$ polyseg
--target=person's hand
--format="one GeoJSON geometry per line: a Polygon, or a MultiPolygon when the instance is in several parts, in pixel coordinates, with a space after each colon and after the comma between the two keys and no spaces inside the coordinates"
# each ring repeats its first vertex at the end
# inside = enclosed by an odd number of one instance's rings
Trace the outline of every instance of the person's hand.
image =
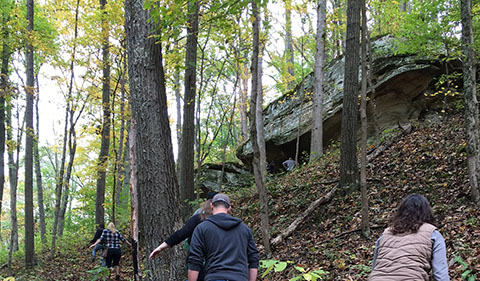
{"type": "Polygon", "coordinates": [[[159,256],[162,250],[162,248],[158,247],[150,253],[149,258],[150,261],[157,257],[158,256],[159,256]]]}
{"type": "Polygon", "coordinates": [[[91,248],[92,248],[96,245],[94,244],[93,244],[88,247],[91,248]]]}
{"type": "Polygon", "coordinates": [[[168,247],[170,246],[164,242],[154,250],[152,252],[149,257],[150,261],[151,260],[159,255],[162,251],[168,247]]]}

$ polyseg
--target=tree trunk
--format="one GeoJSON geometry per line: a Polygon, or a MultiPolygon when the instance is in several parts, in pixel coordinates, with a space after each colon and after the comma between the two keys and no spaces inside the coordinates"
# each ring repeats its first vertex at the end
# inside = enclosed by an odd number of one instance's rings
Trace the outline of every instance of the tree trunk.
{"type": "Polygon", "coordinates": [[[291,0],[284,0],[285,8],[285,18],[286,22],[285,27],[285,53],[286,73],[284,74],[285,78],[286,86],[286,92],[292,90],[295,86],[294,59],[293,41],[292,34],[292,26],[291,11],[292,9],[291,4],[291,0]]]}
{"type": "MultiPolygon", "coordinates": [[[[138,242],[139,240],[139,201],[137,181],[136,177],[137,173],[136,162],[135,138],[136,132],[136,123],[134,119],[131,119],[131,123],[129,135],[129,157],[130,155],[129,161],[131,164],[131,173],[129,185],[130,186],[131,218],[131,235],[134,241],[134,251],[139,252],[138,242]]],[[[141,280],[141,274],[139,266],[140,262],[139,256],[137,254],[137,259],[133,261],[136,262],[137,266],[134,265],[134,271],[135,280],[141,280]]]]}
{"type": "Polygon", "coordinates": [[[361,161],[360,178],[361,196],[362,208],[361,227],[363,235],[367,238],[370,234],[368,211],[368,203],[367,182],[366,178],[367,152],[367,123],[366,104],[367,82],[367,59],[366,61],[367,53],[366,43],[367,37],[367,22],[365,0],[361,1],[362,21],[362,26],[361,31],[362,41],[361,47],[362,53],[361,68],[362,66],[361,95],[361,104],[360,108],[361,122],[361,161]]]}
{"type": "Polygon", "coordinates": [[[190,213],[188,204],[185,206],[185,200],[191,200],[195,199],[194,190],[194,148],[195,132],[194,117],[195,113],[196,83],[197,46],[199,19],[199,13],[200,7],[198,1],[192,0],[188,2],[188,12],[187,33],[185,69],[184,94],[183,120],[182,133],[182,140],[180,145],[179,164],[179,177],[178,177],[181,196],[181,201],[184,206],[183,212],[185,216],[190,213]]]}
{"type": "Polygon", "coordinates": [[[73,166],[76,150],[77,143],[76,139],[75,126],[73,119],[74,119],[74,115],[73,105],[70,108],[70,115],[69,113],[70,121],[70,127],[68,135],[69,163],[68,161],[67,169],[64,181],[64,185],[63,198],[62,200],[63,204],[60,211],[59,220],[58,234],[60,237],[63,235],[65,215],[69,198],[70,190],[70,183],[73,166]]]}
{"type": "Polygon", "coordinates": [[[334,22],[336,27],[334,32],[335,32],[333,37],[335,49],[334,47],[334,53],[333,58],[336,58],[344,54],[345,46],[345,38],[344,40],[345,35],[342,26],[344,24],[342,21],[342,16],[344,13],[344,5],[341,3],[345,1],[343,0],[333,0],[332,3],[334,13],[335,17],[335,21],[334,22]]]}
{"type": "Polygon", "coordinates": [[[373,83],[373,74],[374,70],[373,63],[373,52],[371,44],[371,39],[370,32],[367,25],[366,33],[367,35],[366,41],[367,39],[368,52],[367,50],[368,58],[368,63],[369,67],[368,76],[368,86],[370,90],[370,99],[369,106],[371,114],[371,119],[370,121],[372,125],[373,131],[373,138],[376,147],[380,144],[380,131],[378,123],[378,118],[376,108],[376,89],[373,83]]]}
{"type": "Polygon", "coordinates": [[[252,144],[253,154],[253,168],[255,181],[259,194],[261,225],[261,229],[266,256],[271,256],[268,208],[268,199],[266,189],[264,185],[266,174],[266,167],[265,146],[262,110],[263,93],[261,77],[262,73],[261,68],[262,66],[260,58],[261,49],[260,36],[260,27],[261,21],[258,8],[255,0],[252,0],[252,17],[254,18],[253,25],[253,43],[252,64],[251,68],[252,76],[252,89],[250,103],[250,136],[252,144]]]}
{"type": "Polygon", "coordinates": [[[125,80],[127,68],[126,62],[126,54],[123,55],[123,69],[122,76],[120,80],[120,93],[121,91],[120,100],[120,117],[121,121],[119,142],[118,149],[118,154],[116,160],[117,166],[117,177],[116,186],[118,189],[116,193],[115,192],[114,205],[120,206],[120,196],[123,192],[123,189],[125,178],[121,176],[125,171],[125,167],[126,157],[125,153],[126,149],[124,149],[125,135],[126,128],[125,123],[126,122],[125,105],[127,101],[125,97],[126,88],[125,90],[126,78],[125,80]]]}
{"type": "MultiPolygon", "coordinates": [[[[160,38],[158,25],[154,25],[155,20],[150,20],[150,11],[145,11],[143,0],[125,0],[125,11],[129,75],[132,111],[132,119],[136,120],[135,141],[137,173],[137,184],[139,195],[140,216],[143,221],[143,228],[147,253],[151,252],[165,236],[166,233],[171,233],[176,229],[180,228],[182,224],[178,185],[176,179],[170,128],[167,110],[167,104],[164,73],[162,61],[162,44],[155,43],[155,38],[160,38]]],[[[175,280],[184,280],[184,251],[177,246],[163,254],[161,259],[157,259],[153,262],[146,263],[147,279],[164,281],[175,280]]]]}
{"type": "Polygon", "coordinates": [[[358,92],[358,75],[359,55],[360,21],[360,4],[354,0],[348,0],[347,17],[347,33],[345,59],[345,72],[342,116],[341,137],[340,170],[340,179],[339,183],[340,187],[355,186],[358,182],[357,143],[356,136],[357,136],[358,92]]]}
{"type": "Polygon", "coordinates": [[[248,78],[249,76],[248,69],[245,64],[243,68],[243,73],[241,77],[242,82],[240,83],[243,85],[242,89],[240,93],[240,114],[241,130],[242,142],[244,142],[249,139],[248,128],[248,121],[247,117],[248,99],[247,100],[248,93],[248,78]]]}
{"type": "Polygon", "coordinates": [[[104,211],[105,191],[106,173],[108,161],[108,156],[110,140],[110,116],[111,112],[110,105],[110,73],[109,50],[109,30],[107,26],[107,13],[105,9],[107,2],[106,0],[100,0],[100,7],[102,11],[102,25],[101,29],[102,35],[102,65],[103,69],[102,90],[102,98],[103,120],[102,128],[101,145],[98,162],[97,172],[96,195],[96,207],[95,220],[96,224],[104,224],[105,209],[104,211]]]}
{"type": "Polygon", "coordinates": [[[472,22],[472,0],[461,0],[462,41],[465,58],[463,65],[464,97],[465,115],[465,125],[469,173],[472,200],[479,205],[480,203],[479,181],[480,169],[480,151],[479,122],[478,113],[479,115],[476,85],[476,70],[475,53],[473,47],[474,40],[472,22]]]}
{"type": "MultiPolygon", "coordinates": [[[[10,195],[10,206],[11,228],[10,239],[9,258],[8,262],[10,275],[13,274],[11,265],[12,265],[12,253],[18,251],[18,231],[17,208],[17,194],[18,172],[18,154],[20,149],[20,145],[19,141],[15,142],[13,138],[12,119],[12,113],[11,111],[13,106],[12,97],[11,95],[7,96],[8,102],[6,109],[7,138],[8,142],[8,169],[9,173],[10,195]],[[17,152],[17,160],[15,163],[14,154],[15,149],[17,152]]],[[[20,134],[22,130],[18,129],[18,133],[20,134]]],[[[17,139],[21,139],[20,137],[17,139]]],[[[17,116],[18,119],[18,113],[17,116]]]]}
{"type": "MultiPolygon", "coordinates": [[[[62,196],[64,181],[64,177],[66,157],[67,144],[68,134],[68,124],[70,108],[70,101],[67,100],[67,106],[65,114],[65,123],[63,140],[62,155],[60,164],[60,168],[58,169],[58,173],[56,173],[55,203],[54,217],[54,221],[52,233],[52,247],[51,251],[52,257],[55,253],[56,247],[56,240],[58,232],[58,227],[61,211],[61,204],[62,196]]],[[[73,71],[70,78],[73,79],[73,71]]],[[[71,67],[73,64],[73,59],[72,61],[71,67]]]]}
{"type": "Polygon", "coordinates": [[[315,92],[313,96],[313,105],[311,139],[310,158],[310,162],[317,160],[323,156],[323,75],[324,77],[323,71],[325,47],[325,36],[326,14],[326,2],[322,0],[317,0],[317,23],[316,46],[314,74],[315,80],[314,84],[315,92]]]}
{"type": "MultiPolygon", "coordinates": [[[[8,69],[10,57],[10,52],[9,47],[7,43],[9,35],[7,29],[3,30],[1,35],[3,40],[5,40],[2,47],[2,62],[0,76],[0,227],[1,225],[1,220],[3,200],[5,180],[5,134],[6,136],[5,127],[5,98],[8,92],[8,69]]],[[[6,18],[4,24],[6,24],[6,18]]]]}
{"type": "MultiPolygon", "coordinates": [[[[26,50],[26,106],[25,113],[26,129],[25,152],[25,184],[24,188],[25,202],[25,264],[27,268],[33,268],[34,264],[34,258],[35,254],[34,247],[34,229],[33,206],[33,137],[34,133],[33,124],[33,102],[35,93],[34,86],[34,75],[33,46],[31,41],[27,39],[26,50]]],[[[30,33],[34,30],[34,0],[27,0],[27,32],[30,33]]]]}
{"type": "Polygon", "coordinates": [[[43,195],[42,177],[40,164],[39,149],[39,111],[38,107],[39,101],[39,91],[38,74],[36,79],[37,85],[37,97],[35,105],[36,119],[36,132],[34,142],[34,160],[36,179],[38,202],[39,214],[40,222],[41,238],[42,244],[46,246],[47,243],[46,236],[45,213],[43,195]]]}
{"type": "Polygon", "coordinates": [[[305,92],[303,88],[301,89],[299,89],[298,93],[296,93],[301,95],[300,105],[300,109],[298,118],[297,133],[296,142],[295,161],[297,163],[299,163],[300,146],[301,128],[302,119],[303,113],[303,106],[306,93],[305,92]]]}
{"type": "Polygon", "coordinates": [[[180,146],[182,139],[182,115],[181,108],[182,110],[181,103],[182,99],[181,95],[180,74],[179,70],[175,70],[175,78],[174,76],[175,82],[175,86],[176,108],[176,127],[177,149],[177,160],[178,162],[180,151],[180,146]]]}

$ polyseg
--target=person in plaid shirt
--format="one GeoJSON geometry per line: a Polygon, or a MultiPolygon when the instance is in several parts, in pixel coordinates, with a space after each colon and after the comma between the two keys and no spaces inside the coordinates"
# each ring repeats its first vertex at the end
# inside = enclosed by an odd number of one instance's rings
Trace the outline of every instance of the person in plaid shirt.
{"type": "Polygon", "coordinates": [[[106,264],[108,268],[114,267],[115,275],[116,275],[115,279],[118,280],[120,277],[120,270],[119,263],[121,255],[121,250],[120,241],[126,243],[130,246],[132,245],[115,229],[115,225],[111,222],[110,222],[107,229],[104,229],[100,238],[92,245],[89,247],[92,248],[98,244],[103,241],[103,242],[107,247],[107,254],[105,258],[106,264]]]}

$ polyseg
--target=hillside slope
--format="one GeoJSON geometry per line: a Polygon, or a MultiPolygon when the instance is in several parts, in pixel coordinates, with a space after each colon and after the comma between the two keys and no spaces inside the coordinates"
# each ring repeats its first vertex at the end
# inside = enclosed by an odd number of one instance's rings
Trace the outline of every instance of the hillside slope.
{"type": "MultiPolygon", "coordinates": [[[[406,194],[417,193],[425,195],[430,201],[437,220],[436,224],[446,240],[452,280],[461,280],[462,274],[468,277],[474,274],[480,279],[480,211],[469,202],[468,174],[462,116],[448,116],[438,124],[431,123],[417,124],[413,132],[404,136],[386,150],[369,164],[367,173],[370,204],[370,222],[373,227],[371,236],[367,239],[362,237],[359,230],[360,220],[360,192],[353,192],[344,197],[337,195],[329,204],[319,208],[289,237],[275,249],[272,259],[280,261],[291,261],[285,270],[277,273],[270,273],[262,280],[287,280],[299,274],[294,265],[302,266],[307,272],[318,269],[326,271],[323,280],[366,280],[369,274],[375,241],[382,232],[397,204],[406,194]],[[461,265],[464,261],[469,265],[461,265]]],[[[288,226],[311,202],[323,196],[338,183],[338,146],[330,148],[321,162],[300,168],[289,174],[269,180],[268,188],[271,196],[270,205],[270,214],[273,237],[288,226]]],[[[236,215],[243,218],[255,231],[257,244],[261,242],[259,227],[258,206],[256,195],[246,192],[237,199],[236,215]]]]}

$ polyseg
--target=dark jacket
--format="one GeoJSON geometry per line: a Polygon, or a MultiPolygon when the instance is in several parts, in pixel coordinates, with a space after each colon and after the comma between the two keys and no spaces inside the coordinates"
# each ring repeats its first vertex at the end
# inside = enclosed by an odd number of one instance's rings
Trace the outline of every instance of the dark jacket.
{"type": "Polygon", "coordinates": [[[206,273],[205,280],[216,279],[234,280],[239,281],[248,280],[248,276],[249,268],[258,268],[259,260],[258,252],[251,230],[239,219],[224,213],[220,213],[211,216],[202,223],[197,226],[193,234],[188,263],[191,270],[199,271],[202,267],[204,259],[205,261],[204,269],[206,273]]]}
{"type": "MultiPolygon", "coordinates": [[[[92,244],[96,242],[101,236],[103,231],[103,229],[101,229],[97,228],[96,232],[93,239],[89,242],[92,244]]],[[[103,244],[103,241],[100,242],[103,244]]]]}

